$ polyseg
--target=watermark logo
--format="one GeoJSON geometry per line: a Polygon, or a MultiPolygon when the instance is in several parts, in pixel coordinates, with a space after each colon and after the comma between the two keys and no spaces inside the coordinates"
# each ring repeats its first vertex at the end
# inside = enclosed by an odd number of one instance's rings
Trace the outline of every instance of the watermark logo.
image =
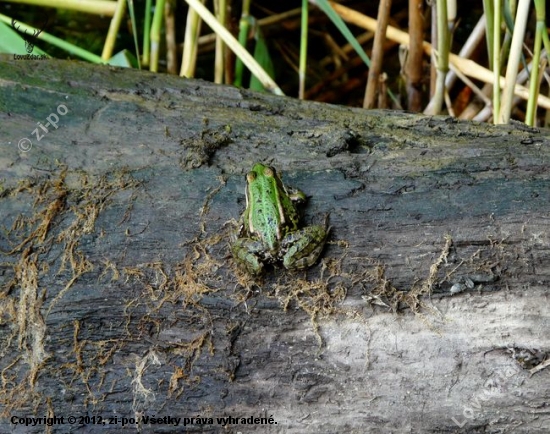
{"type": "Polygon", "coordinates": [[[468,422],[468,420],[473,420],[476,416],[476,409],[480,414],[483,406],[483,402],[500,395],[501,397],[504,393],[505,385],[515,375],[519,374],[520,370],[519,368],[508,367],[502,372],[496,372],[497,377],[486,382],[483,389],[478,393],[476,393],[468,403],[470,405],[463,405],[463,417],[465,418],[460,421],[453,417],[450,419],[460,428],[464,427],[468,422]]]}
{"type": "MultiPolygon", "coordinates": [[[[23,38],[25,41],[25,48],[27,53],[31,54],[33,50],[38,37],[44,30],[49,22],[49,20],[47,17],[46,21],[40,30],[34,30],[32,36],[28,34],[25,29],[23,38]]],[[[21,32],[19,27],[16,26],[16,21],[12,17],[12,26],[16,31],[21,32]]]]}
{"type": "MultiPolygon", "coordinates": [[[[36,141],[40,141],[49,131],[47,127],[53,127],[54,129],[58,129],[58,124],[60,119],[58,115],[62,116],[66,115],[69,111],[66,105],[60,103],[56,110],[58,114],[51,112],[47,118],[46,117],[47,122],[43,125],[40,121],[36,124],[40,127],[35,129],[32,132],[36,139],[36,141]]],[[[29,138],[25,137],[19,140],[18,145],[18,149],[22,152],[27,152],[31,150],[33,143],[29,138]]]]}

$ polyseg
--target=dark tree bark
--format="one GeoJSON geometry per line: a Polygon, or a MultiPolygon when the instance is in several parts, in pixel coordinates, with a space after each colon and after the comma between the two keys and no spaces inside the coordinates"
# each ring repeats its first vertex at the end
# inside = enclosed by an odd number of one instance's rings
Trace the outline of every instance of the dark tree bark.
{"type": "Polygon", "coordinates": [[[0,211],[1,289],[1,432],[30,433],[53,432],[136,432],[135,418],[140,432],[268,432],[272,433],[459,432],[543,433],[550,425],[547,356],[549,350],[549,133],[517,124],[499,127],[388,111],[369,111],[305,102],[163,75],[62,61],[16,62],[0,63],[0,125],[2,138],[0,211]],[[330,213],[331,236],[319,263],[305,272],[291,273],[276,265],[255,281],[238,269],[229,256],[229,237],[244,207],[244,175],[256,161],[269,162],[283,173],[284,183],[300,188],[310,197],[303,223],[320,222],[330,213]],[[22,426],[25,417],[57,417],[57,425],[22,426]],[[167,418],[162,426],[146,417],[167,418]]]}

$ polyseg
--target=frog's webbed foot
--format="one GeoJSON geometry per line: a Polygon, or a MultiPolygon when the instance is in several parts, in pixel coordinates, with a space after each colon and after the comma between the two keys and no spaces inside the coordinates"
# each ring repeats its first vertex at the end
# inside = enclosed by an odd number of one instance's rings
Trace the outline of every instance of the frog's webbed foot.
{"type": "Polygon", "coordinates": [[[290,270],[299,270],[307,268],[313,265],[319,257],[322,251],[330,229],[320,225],[312,225],[286,235],[281,243],[281,250],[285,253],[282,255],[283,265],[290,270]]]}
{"type": "Polygon", "coordinates": [[[237,238],[233,243],[231,247],[233,257],[240,265],[244,266],[249,273],[253,275],[259,275],[263,270],[264,265],[261,260],[262,256],[262,243],[256,240],[249,238],[237,238]]]}

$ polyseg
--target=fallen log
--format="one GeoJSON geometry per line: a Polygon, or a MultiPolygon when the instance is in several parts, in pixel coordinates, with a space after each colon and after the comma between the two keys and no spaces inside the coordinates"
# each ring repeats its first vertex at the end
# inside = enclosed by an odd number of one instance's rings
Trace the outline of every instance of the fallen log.
{"type": "Polygon", "coordinates": [[[549,350],[549,132],[518,125],[498,126],[386,111],[371,111],[307,102],[158,74],[54,60],[48,61],[2,61],[0,72],[0,110],[2,137],[0,211],[1,349],[0,432],[72,432],[78,426],[88,432],[137,428],[144,432],[283,432],[287,433],[350,432],[546,432],[550,423],[548,408],[549,350]],[[309,197],[302,224],[321,223],[328,213],[332,231],[319,263],[305,271],[289,272],[276,263],[255,280],[234,264],[229,251],[231,235],[244,208],[244,176],[255,162],[266,162],[282,172],[284,183],[302,189],[309,197]]]}

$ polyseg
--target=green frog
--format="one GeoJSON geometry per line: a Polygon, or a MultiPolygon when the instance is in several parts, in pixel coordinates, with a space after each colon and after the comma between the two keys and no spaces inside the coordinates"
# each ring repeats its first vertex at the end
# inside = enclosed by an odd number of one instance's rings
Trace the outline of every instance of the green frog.
{"type": "Polygon", "coordinates": [[[308,268],[316,262],[324,246],[329,230],[326,226],[314,225],[299,228],[299,214],[296,206],[305,202],[306,196],[301,191],[288,188],[282,182],[274,168],[258,163],[256,163],[246,177],[246,208],[241,219],[241,226],[231,246],[233,256],[238,263],[244,266],[249,273],[256,275],[261,273],[265,263],[271,263],[281,261],[286,269],[297,270],[308,268]]]}

